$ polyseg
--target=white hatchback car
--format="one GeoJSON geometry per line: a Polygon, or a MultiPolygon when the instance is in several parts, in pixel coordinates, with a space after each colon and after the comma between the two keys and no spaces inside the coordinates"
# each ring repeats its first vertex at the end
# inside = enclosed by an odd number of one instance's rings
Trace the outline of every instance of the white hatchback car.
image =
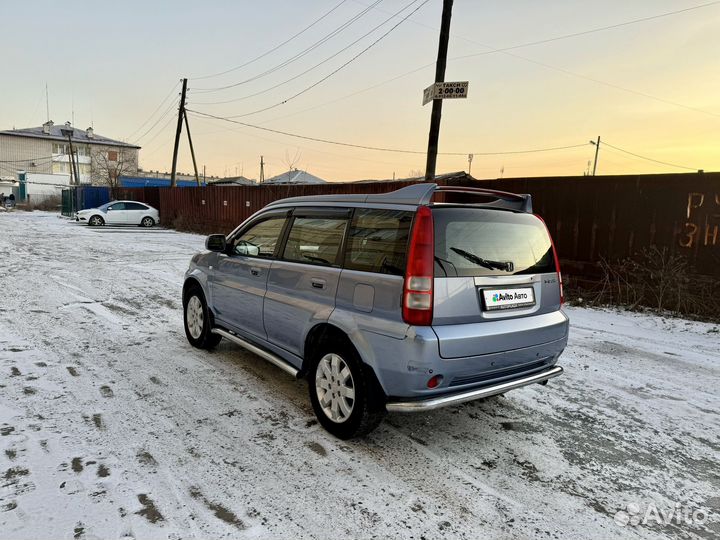
{"type": "Polygon", "coordinates": [[[111,225],[134,225],[146,227],[152,227],[160,222],[159,214],[158,210],[146,204],[135,201],[112,201],[97,208],[87,209],[78,211],[75,215],[76,221],[86,221],[90,226],[111,225]]]}

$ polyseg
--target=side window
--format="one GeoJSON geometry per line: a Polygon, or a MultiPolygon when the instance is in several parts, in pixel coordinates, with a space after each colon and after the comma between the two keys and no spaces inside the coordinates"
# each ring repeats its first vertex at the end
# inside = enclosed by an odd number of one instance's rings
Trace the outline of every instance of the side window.
{"type": "Polygon", "coordinates": [[[296,217],[293,222],[283,255],[284,260],[314,264],[335,265],[348,221],[346,218],[300,217],[296,217]]]}
{"type": "Polygon", "coordinates": [[[357,209],[352,221],[344,267],[348,269],[403,276],[405,271],[407,244],[413,216],[412,212],[391,210],[365,210],[357,209]]]}
{"type": "Polygon", "coordinates": [[[264,258],[272,258],[285,221],[285,216],[279,216],[264,220],[254,225],[232,241],[232,253],[236,255],[254,256],[264,258]]]}
{"type": "Polygon", "coordinates": [[[125,203],[125,209],[128,210],[145,210],[148,208],[147,207],[141,204],[132,202],[127,202],[129,203],[125,203]]]}
{"type": "Polygon", "coordinates": [[[121,202],[118,202],[113,204],[107,209],[114,211],[121,210],[125,210],[127,209],[125,203],[121,202]]]}

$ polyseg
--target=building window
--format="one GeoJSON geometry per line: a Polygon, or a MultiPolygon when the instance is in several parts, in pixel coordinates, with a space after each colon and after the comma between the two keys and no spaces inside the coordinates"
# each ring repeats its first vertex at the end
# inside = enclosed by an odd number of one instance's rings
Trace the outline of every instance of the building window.
{"type": "Polygon", "coordinates": [[[69,163],[63,162],[54,162],[52,165],[52,173],[55,174],[68,174],[69,172],[69,163]]]}
{"type": "Polygon", "coordinates": [[[108,151],[107,153],[108,161],[113,162],[117,162],[118,158],[118,152],[116,151],[108,151]]]}
{"type": "Polygon", "coordinates": [[[70,154],[69,153],[69,149],[67,144],[53,143],[52,148],[52,149],[53,154],[66,155],[70,154]]]}

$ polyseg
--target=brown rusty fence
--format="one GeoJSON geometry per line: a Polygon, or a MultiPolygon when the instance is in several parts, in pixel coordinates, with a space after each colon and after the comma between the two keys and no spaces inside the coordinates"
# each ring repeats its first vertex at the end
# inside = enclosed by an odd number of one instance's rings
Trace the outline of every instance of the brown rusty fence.
{"type": "Polygon", "coordinates": [[[684,256],[699,274],[720,276],[720,173],[684,174],[507,179],[486,181],[482,184],[513,192],[532,194],[535,212],[543,216],[551,230],[562,259],[574,265],[576,272],[587,275],[600,259],[612,261],[632,256],[647,247],[656,246],[684,256]]]}
{"type": "MultiPolygon", "coordinates": [[[[462,173],[444,177],[438,182],[453,185],[473,185],[533,195],[534,210],[545,219],[553,235],[567,272],[590,277],[597,273],[597,263],[601,260],[618,260],[632,255],[649,246],[667,247],[671,253],[683,254],[699,274],[720,276],[720,173],[708,173],[582,177],[556,177],[477,180],[462,173]]],[[[160,209],[162,222],[168,226],[203,232],[229,232],[250,215],[274,200],[292,196],[339,193],[383,193],[403,187],[406,182],[374,182],[296,186],[213,186],[201,188],[134,188],[122,190],[122,196],[144,201],[160,209]]]]}

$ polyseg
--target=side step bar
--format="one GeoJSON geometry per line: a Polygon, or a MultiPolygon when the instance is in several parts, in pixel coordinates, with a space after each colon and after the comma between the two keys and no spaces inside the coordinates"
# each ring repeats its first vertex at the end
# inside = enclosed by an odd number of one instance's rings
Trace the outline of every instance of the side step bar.
{"type": "Polygon", "coordinates": [[[494,385],[453,394],[417,400],[388,402],[385,407],[391,412],[414,412],[434,410],[443,407],[461,404],[470,401],[484,398],[499,394],[534,383],[542,383],[563,373],[563,367],[555,366],[544,371],[518,379],[499,383],[494,385]]]}
{"type": "Polygon", "coordinates": [[[255,354],[261,357],[271,363],[280,368],[294,377],[298,376],[298,370],[288,363],[283,359],[276,355],[249,342],[242,338],[230,332],[220,328],[213,328],[211,332],[221,336],[255,354]]]}

